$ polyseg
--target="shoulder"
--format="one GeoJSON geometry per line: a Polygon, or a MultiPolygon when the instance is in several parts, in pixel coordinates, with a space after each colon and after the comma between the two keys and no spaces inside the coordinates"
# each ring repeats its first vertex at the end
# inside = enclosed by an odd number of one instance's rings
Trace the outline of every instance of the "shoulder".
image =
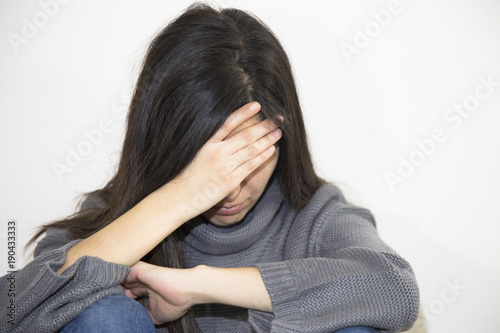
{"type": "MultiPolygon", "coordinates": [[[[300,234],[307,235],[307,253],[311,256],[327,256],[334,252],[343,248],[352,247],[364,247],[376,249],[381,249],[385,247],[380,238],[377,231],[375,218],[370,210],[366,208],[358,206],[348,202],[339,187],[333,184],[327,184],[319,188],[309,202],[295,217],[293,229],[300,230],[300,234]]],[[[294,236],[299,237],[297,231],[294,236]]]]}
{"type": "Polygon", "coordinates": [[[329,183],[320,187],[314,194],[308,203],[301,209],[293,213],[293,217],[287,237],[290,244],[293,244],[293,248],[300,247],[309,256],[315,256],[322,255],[343,247],[358,244],[365,244],[360,239],[373,243],[378,241],[375,220],[371,211],[363,207],[357,206],[348,202],[339,187],[333,184],[329,183]]]}
{"type": "Polygon", "coordinates": [[[358,206],[348,202],[339,187],[331,183],[327,183],[319,188],[308,203],[300,210],[299,214],[314,219],[315,224],[320,224],[326,220],[331,221],[347,215],[357,216],[360,218],[365,219],[375,226],[375,220],[370,210],[366,208],[358,206]]]}

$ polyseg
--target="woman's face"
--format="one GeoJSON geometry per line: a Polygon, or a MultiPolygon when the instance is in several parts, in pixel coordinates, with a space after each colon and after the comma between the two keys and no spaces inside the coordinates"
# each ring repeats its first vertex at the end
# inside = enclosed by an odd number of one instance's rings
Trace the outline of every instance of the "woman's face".
{"type": "MultiPolygon", "coordinates": [[[[256,203],[264,191],[270,178],[273,173],[277,163],[279,155],[279,147],[277,147],[272,157],[265,162],[240,183],[226,198],[204,213],[202,215],[215,225],[220,226],[229,226],[241,221],[256,203]]],[[[257,116],[250,119],[234,130],[228,137],[232,136],[247,127],[255,124],[261,120],[260,117],[257,116]]]]}

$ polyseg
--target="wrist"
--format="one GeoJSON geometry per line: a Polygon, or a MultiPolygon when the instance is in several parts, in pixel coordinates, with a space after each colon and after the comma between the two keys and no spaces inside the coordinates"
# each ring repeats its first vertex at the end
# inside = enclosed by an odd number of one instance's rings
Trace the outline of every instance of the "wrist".
{"type": "Polygon", "coordinates": [[[188,270],[189,271],[187,279],[187,292],[188,296],[192,303],[191,306],[201,304],[216,303],[216,301],[211,295],[211,289],[207,284],[211,278],[213,267],[202,265],[200,265],[188,270]]]}
{"type": "Polygon", "coordinates": [[[269,312],[273,311],[271,300],[257,268],[253,267],[231,268],[220,268],[201,265],[194,268],[189,282],[189,292],[192,305],[200,304],[215,303],[223,304],[252,309],[269,312]]]}
{"type": "Polygon", "coordinates": [[[181,226],[184,223],[192,218],[182,213],[181,208],[180,210],[181,200],[175,190],[174,192],[175,187],[168,184],[166,184],[150,194],[141,201],[138,205],[144,207],[144,209],[152,213],[155,217],[159,217],[162,221],[158,221],[164,226],[164,221],[168,221],[169,225],[175,226],[174,230],[181,226]]]}
{"type": "Polygon", "coordinates": [[[178,224],[179,226],[206,211],[199,207],[193,199],[193,195],[187,195],[185,191],[179,190],[179,185],[173,181],[162,186],[153,193],[155,200],[158,200],[166,213],[170,215],[178,224]]]}

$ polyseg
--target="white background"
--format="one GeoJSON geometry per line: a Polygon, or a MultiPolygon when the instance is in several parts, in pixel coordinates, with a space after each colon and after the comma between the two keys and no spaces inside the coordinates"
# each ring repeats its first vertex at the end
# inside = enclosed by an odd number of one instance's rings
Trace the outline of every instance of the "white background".
{"type": "MultiPolygon", "coordinates": [[[[412,263],[420,283],[422,308],[426,314],[429,332],[497,332],[500,325],[500,178],[497,173],[500,168],[500,2],[493,0],[308,1],[226,0],[211,3],[248,9],[266,22],[282,42],[292,61],[316,166],[321,175],[339,185],[352,202],[371,209],[377,219],[381,237],[412,263]],[[468,103],[473,110],[453,122],[446,117],[454,105],[468,103]],[[403,176],[391,187],[387,174],[398,175],[398,166],[403,176]],[[441,132],[441,141],[431,145],[428,141],[436,130],[441,132]],[[481,85],[480,78],[497,82],[489,90],[481,85]],[[410,159],[416,164],[412,172],[400,164],[410,159]],[[392,3],[398,5],[390,17],[382,15],[392,3]],[[341,50],[349,47],[357,52],[349,55],[341,50]],[[475,97],[476,87],[481,94],[481,101],[475,97]],[[421,149],[416,142],[427,142],[421,149]]],[[[21,251],[37,226],[73,213],[78,194],[102,187],[114,172],[120,149],[127,105],[146,46],[157,31],[189,5],[191,1],[34,1],[0,0],[0,235],[2,254],[0,274],[7,272],[6,241],[7,223],[11,218],[17,221],[17,268],[21,268],[30,258],[30,251],[21,251]]]]}

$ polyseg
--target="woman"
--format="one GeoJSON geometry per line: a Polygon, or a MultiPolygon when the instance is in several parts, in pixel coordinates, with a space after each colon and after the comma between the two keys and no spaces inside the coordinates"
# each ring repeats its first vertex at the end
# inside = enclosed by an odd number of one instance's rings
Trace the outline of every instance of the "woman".
{"type": "MultiPolygon", "coordinates": [[[[249,14],[233,9],[218,11],[204,5],[195,5],[161,31],[149,47],[130,107],[125,141],[117,173],[104,188],[88,194],[79,212],[67,219],[46,225],[35,238],[46,232],[35,251],[35,260],[15,275],[18,285],[16,325],[0,327],[15,331],[37,331],[88,332],[98,328],[104,331],[155,331],[154,322],[158,331],[247,332],[335,332],[395,331],[410,328],[418,313],[418,290],[411,266],[378,238],[372,214],[367,210],[348,204],[336,186],[326,183],[315,174],[307,144],[306,134],[290,64],[279,42],[263,24],[249,14]],[[140,299],[149,312],[133,299],[140,299]]],[[[5,276],[1,282],[2,291],[8,287],[5,276]]]]}

